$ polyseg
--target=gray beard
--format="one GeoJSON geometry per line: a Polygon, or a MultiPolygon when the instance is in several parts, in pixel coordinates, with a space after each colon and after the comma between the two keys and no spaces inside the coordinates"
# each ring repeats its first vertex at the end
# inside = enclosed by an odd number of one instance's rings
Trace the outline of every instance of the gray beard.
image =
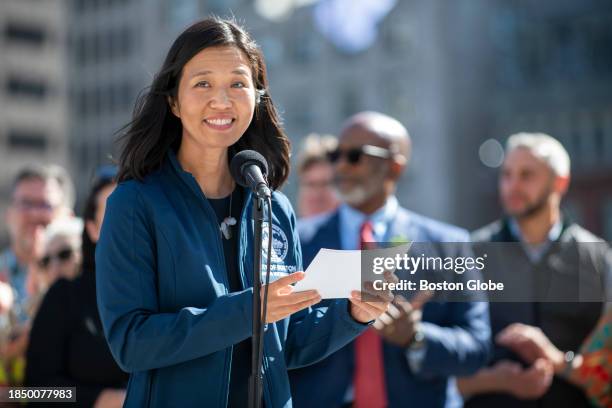
{"type": "Polygon", "coordinates": [[[367,193],[366,189],[360,186],[353,189],[349,193],[344,193],[338,190],[338,194],[341,200],[346,203],[352,206],[357,206],[363,204],[371,196],[367,193]]]}

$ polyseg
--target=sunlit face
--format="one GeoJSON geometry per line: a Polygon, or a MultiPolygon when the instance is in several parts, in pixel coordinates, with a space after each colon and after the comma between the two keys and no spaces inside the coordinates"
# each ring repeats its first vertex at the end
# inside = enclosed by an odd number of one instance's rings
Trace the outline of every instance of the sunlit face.
{"type": "Polygon", "coordinates": [[[12,241],[19,251],[25,252],[36,256],[35,252],[40,252],[44,228],[54,220],[63,214],[62,200],[63,194],[61,187],[57,181],[53,179],[47,181],[35,178],[22,180],[14,190],[12,201],[6,214],[6,219],[12,241]]]}
{"type": "Polygon", "coordinates": [[[547,164],[533,155],[528,149],[518,148],[511,151],[505,158],[499,182],[501,200],[505,211],[508,215],[519,218],[528,216],[537,212],[546,205],[550,196],[554,192],[555,175],[547,164]]]}
{"type": "Polygon", "coordinates": [[[92,242],[97,243],[102,225],[105,212],[106,204],[108,198],[116,187],[116,184],[111,184],[101,189],[98,193],[96,199],[96,207],[95,220],[87,220],[86,225],[87,231],[92,242]]]}
{"type": "Polygon", "coordinates": [[[300,215],[306,217],[330,211],[334,209],[338,203],[338,199],[333,184],[333,167],[327,162],[320,162],[310,165],[300,176],[300,182],[299,201],[300,215]]]}
{"type": "Polygon", "coordinates": [[[53,282],[59,278],[64,278],[71,279],[77,276],[81,263],[81,249],[79,243],[79,237],[70,237],[63,235],[55,235],[46,245],[43,256],[39,261],[39,267],[43,275],[42,280],[45,286],[50,286],[53,282]]]}
{"type": "Polygon", "coordinates": [[[245,132],[252,120],[255,107],[255,90],[251,68],[247,57],[237,47],[225,46],[206,48],[194,56],[184,67],[179,84],[177,100],[171,103],[173,113],[180,118],[183,128],[182,146],[193,146],[199,148],[225,148],[234,144],[245,132]]]}
{"type": "MultiPolygon", "coordinates": [[[[384,194],[384,184],[389,173],[389,160],[362,154],[358,162],[353,164],[348,162],[345,156],[341,157],[334,165],[335,179],[335,184],[342,200],[351,205],[360,205],[375,196],[384,194]]],[[[338,150],[347,151],[367,145],[378,146],[389,150],[389,142],[361,126],[353,126],[343,131],[339,139],[338,150]]]]}

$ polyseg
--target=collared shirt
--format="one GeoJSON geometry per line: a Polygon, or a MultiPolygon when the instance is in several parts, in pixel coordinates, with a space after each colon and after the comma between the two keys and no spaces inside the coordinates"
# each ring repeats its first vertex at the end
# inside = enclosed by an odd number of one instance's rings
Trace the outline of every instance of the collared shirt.
{"type": "Polygon", "coordinates": [[[557,241],[562,233],[563,225],[560,219],[552,226],[547,236],[547,240],[545,242],[538,244],[528,244],[525,240],[519,225],[515,218],[510,218],[509,223],[509,227],[512,234],[517,238],[518,238],[531,262],[536,263],[540,261],[553,242],[557,241]]]}
{"type": "MultiPolygon", "coordinates": [[[[353,208],[346,204],[342,204],[339,208],[339,218],[341,245],[343,250],[352,250],[360,248],[360,229],[363,223],[368,220],[372,223],[374,239],[379,243],[387,242],[389,239],[390,226],[396,216],[399,205],[397,198],[394,196],[390,196],[382,207],[369,216],[353,208]]],[[[413,372],[418,372],[426,351],[426,344],[418,349],[406,349],[406,355],[409,364],[413,372]]],[[[351,384],[346,392],[344,402],[351,402],[354,397],[354,390],[351,384]]]]}
{"type": "MultiPolygon", "coordinates": [[[[519,240],[531,262],[535,263],[539,262],[553,243],[559,239],[563,230],[563,224],[560,218],[553,226],[552,226],[547,236],[547,240],[545,242],[538,244],[530,244],[526,243],[517,221],[514,218],[510,218],[508,223],[511,234],[519,240]]],[[[607,263],[605,282],[606,282],[605,289],[607,302],[604,302],[603,313],[605,314],[607,310],[612,309],[612,252],[611,250],[607,263]]]]}
{"type": "Polygon", "coordinates": [[[387,241],[391,223],[395,217],[399,206],[396,196],[390,196],[382,207],[369,216],[353,208],[346,204],[342,204],[339,209],[339,218],[341,245],[343,250],[354,250],[360,248],[360,229],[363,223],[367,220],[371,221],[375,240],[380,243],[387,241]]]}
{"type": "MultiPolygon", "coordinates": [[[[369,216],[355,209],[344,203],[339,207],[339,224],[342,250],[351,250],[360,249],[360,231],[362,224],[368,220],[372,223],[374,240],[379,243],[386,242],[390,224],[393,220],[397,212],[399,205],[396,196],[389,196],[382,207],[369,216]]],[[[354,398],[354,391],[352,383],[346,391],[344,399],[345,402],[352,402],[354,398]]]]}

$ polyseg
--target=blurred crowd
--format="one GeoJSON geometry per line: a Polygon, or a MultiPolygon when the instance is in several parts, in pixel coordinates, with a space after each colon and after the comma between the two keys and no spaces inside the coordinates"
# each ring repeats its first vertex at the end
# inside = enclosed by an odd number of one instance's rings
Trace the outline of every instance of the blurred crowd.
{"type": "Polygon", "coordinates": [[[0,313],[1,319],[0,384],[14,386],[78,387],[78,406],[122,407],[128,375],[119,370],[108,350],[97,311],[95,287],[95,246],[100,232],[107,198],[114,188],[115,169],[110,167],[101,168],[92,184],[81,218],[74,215],[75,196],[73,183],[66,170],[57,165],[36,165],[25,167],[19,171],[12,185],[10,205],[5,218],[10,232],[10,246],[0,253],[0,313]]]}
{"type": "MultiPolygon", "coordinates": [[[[498,179],[499,196],[504,217],[471,233],[401,208],[395,197],[397,182],[408,164],[412,149],[410,137],[403,125],[393,118],[376,112],[362,112],[346,120],[337,140],[313,135],[306,139],[298,163],[300,190],[297,207],[301,217],[298,224],[302,244],[305,268],[319,248],[352,249],[364,248],[363,242],[473,242],[474,248],[483,243],[511,243],[520,251],[501,251],[494,266],[502,266],[518,283],[523,301],[489,302],[484,310],[479,302],[438,302],[423,294],[407,300],[398,294],[389,311],[375,322],[372,330],[381,341],[362,341],[364,336],[320,363],[290,372],[294,405],[298,407],[320,406],[391,407],[429,406],[444,407],[612,407],[612,263],[609,245],[580,226],[566,214],[561,205],[571,180],[571,159],[561,143],[549,135],[538,133],[521,133],[509,136],[498,179]],[[544,283],[554,282],[563,292],[568,285],[583,289],[596,283],[603,293],[598,299],[562,301],[549,290],[549,299],[535,295],[544,283]],[[558,262],[567,254],[578,254],[575,263],[558,262]],[[364,370],[368,381],[367,387],[359,381],[364,370]]],[[[457,256],[444,250],[440,245],[440,256],[457,256]]]]}
{"type": "MultiPolygon", "coordinates": [[[[290,373],[295,406],[449,406],[488,407],[585,406],[612,407],[612,310],[608,299],[585,304],[541,303],[500,304],[477,302],[435,304],[426,297],[396,300],[388,313],[374,324],[366,356],[360,353],[360,338],[350,349],[342,350],[316,365],[290,373]],[[380,382],[380,389],[363,393],[357,380],[361,368],[367,366],[366,382],[380,382]],[[376,369],[369,365],[376,357],[375,347],[383,350],[376,369]],[[312,382],[326,383],[317,395],[312,395],[312,382]],[[378,368],[380,376],[372,374],[378,368]]],[[[339,136],[310,134],[298,149],[297,167],[299,190],[295,206],[299,216],[298,228],[304,249],[304,268],[319,248],[358,249],[365,242],[394,241],[396,237],[417,241],[452,241],[521,242],[524,258],[511,260],[517,269],[536,274],[545,266],[556,274],[555,265],[548,262],[554,242],[601,242],[566,216],[560,204],[570,182],[570,157],[558,141],[548,135],[527,133],[510,136],[500,174],[499,191],[505,217],[471,235],[464,231],[404,210],[394,195],[399,178],[408,166],[411,150],[410,136],[401,123],[383,114],[367,111],[348,119],[339,136]]],[[[66,171],[58,165],[38,165],[21,168],[12,182],[10,204],[4,216],[10,233],[10,245],[0,252],[0,385],[55,386],[77,386],[77,406],[122,407],[128,376],[118,368],[107,346],[96,305],[95,248],[103,221],[106,200],[115,187],[115,168],[101,167],[92,183],[83,208],[76,217],[74,185],[66,171]]],[[[610,266],[610,250],[584,255],[610,266]]],[[[611,284],[608,271],[602,278],[609,294],[611,284]]]]}

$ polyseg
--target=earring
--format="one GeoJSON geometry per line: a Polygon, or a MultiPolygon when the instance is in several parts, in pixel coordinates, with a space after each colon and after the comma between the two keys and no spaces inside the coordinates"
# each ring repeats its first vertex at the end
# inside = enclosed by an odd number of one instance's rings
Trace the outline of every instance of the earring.
{"type": "Polygon", "coordinates": [[[262,95],[263,97],[265,94],[265,90],[261,89],[256,89],[255,101],[257,105],[258,104],[261,102],[262,95]]]}

